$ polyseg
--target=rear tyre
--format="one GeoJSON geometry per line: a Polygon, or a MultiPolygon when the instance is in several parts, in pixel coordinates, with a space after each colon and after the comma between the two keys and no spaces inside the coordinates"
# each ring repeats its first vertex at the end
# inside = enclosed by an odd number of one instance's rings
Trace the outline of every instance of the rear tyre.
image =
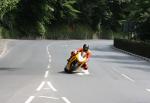
{"type": "Polygon", "coordinates": [[[67,68],[65,66],[64,70],[67,74],[68,71],[67,68]]]}

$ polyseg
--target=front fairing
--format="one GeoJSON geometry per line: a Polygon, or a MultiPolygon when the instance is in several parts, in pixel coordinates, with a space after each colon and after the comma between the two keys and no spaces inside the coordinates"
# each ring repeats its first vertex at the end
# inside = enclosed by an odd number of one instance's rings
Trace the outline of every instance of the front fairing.
{"type": "Polygon", "coordinates": [[[86,58],[87,59],[85,55],[81,55],[83,54],[80,52],[76,55],[76,57],[79,63],[80,63],[86,62],[86,58]]]}

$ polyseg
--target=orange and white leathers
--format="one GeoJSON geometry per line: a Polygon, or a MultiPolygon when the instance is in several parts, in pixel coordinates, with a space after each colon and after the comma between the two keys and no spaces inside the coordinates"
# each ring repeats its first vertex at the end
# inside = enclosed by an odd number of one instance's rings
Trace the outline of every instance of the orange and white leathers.
{"type": "Polygon", "coordinates": [[[87,63],[89,60],[92,54],[90,50],[89,50],[85,52],[83,50],[83,48],[79,48],[76,50],[71,52],[71,55],[69,59],[69,61],[71,57],[77,54],[77,52],[81,52],[82,54],[84,52],[86,57],[87,59],[86,63],[82,65],[82,68],[85,70],[89,69],[88,68],[88,64],[87,63]]]}

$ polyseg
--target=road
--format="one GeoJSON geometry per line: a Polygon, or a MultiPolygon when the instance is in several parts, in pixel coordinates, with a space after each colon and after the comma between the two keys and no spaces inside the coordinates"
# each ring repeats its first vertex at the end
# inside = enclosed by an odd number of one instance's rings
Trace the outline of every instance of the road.
{"type": "Polygon", "coordinates": [[[67,41],[59,40],[60,41],[50,40],[51,41],[45,40],[30,41],[24,40],[14,40],[7,45],[8,49],[6,54],[0,58],[0,103],[150,103],[150,63],[143,60],[123,53],[112,48],[113,41],[109,40],[87,40],[83,41],[79,40],[71,40],[67,41]],[[82,46],[84,43],[88,43],[93,54],[89,63],[89,75],[82,74],[67,74],[63,72],[63,69],[66,64],[66,60],[70,57],[70,52],[75,49],[82,46]]]}

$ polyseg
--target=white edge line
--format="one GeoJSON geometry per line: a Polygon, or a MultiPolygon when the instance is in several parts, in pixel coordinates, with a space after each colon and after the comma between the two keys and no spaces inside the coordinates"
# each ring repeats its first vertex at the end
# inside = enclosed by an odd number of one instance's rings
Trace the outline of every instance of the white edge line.
{"type": "Polygon", "coordinates": [[[42,96],[38,96],[41,98],[45,98],[58,100],[59,98],[54,97],[42,96]]]}
{"type": "Polygon", "coordinates": [[[71,103],[66,97],[61,97],[63,101],[64,100],[65,103],[71,103]]]}
{"type": "Polygon", "coordinates": [[[47,47],[47,51],[48,55],[50,55],[49,48],[50,45],[47,45],[46,49],[47,47]]]}
{"type": "Polygon", "coordinates": [[[133,82],[136,81],[132,79],[126,75],[125,74],[121,74],[122,76],[131,81],[133,82]]]}
{"type": "Polygon", "coordinates": [[[32,101],[35,97],[36,96],[30,96],[25,103],[31,103],[32,101]]]}
{"type": "Polygon", "coordinates": [[[56,92],[57,91],[51,83],[51,82],[48,81],[47,83],[54,92],[56,92]]]}
{"type": "Polygon", "coordinates": [[[146,91],[150,92],[150,89],[146,89],[146,91]]]}
{"type": "Polygon", "coordinates": [[[49,50],[49,45],[47,45],[46,49],[47,47],[47,50],[48,54],[49,52],[48,48],[49,50]]]}
{"type": "Polygon", "coordinates": [[[43,77],[47,78],[49,73],[49,71],[46,71],[45,74],[45,76],[43,77]]]}
{"type": "Polygon", "coordinates": [[[45,82],[43,81],[36,90],[36,91],[40,91],[43,86],[44,86],[45,82]]]}

